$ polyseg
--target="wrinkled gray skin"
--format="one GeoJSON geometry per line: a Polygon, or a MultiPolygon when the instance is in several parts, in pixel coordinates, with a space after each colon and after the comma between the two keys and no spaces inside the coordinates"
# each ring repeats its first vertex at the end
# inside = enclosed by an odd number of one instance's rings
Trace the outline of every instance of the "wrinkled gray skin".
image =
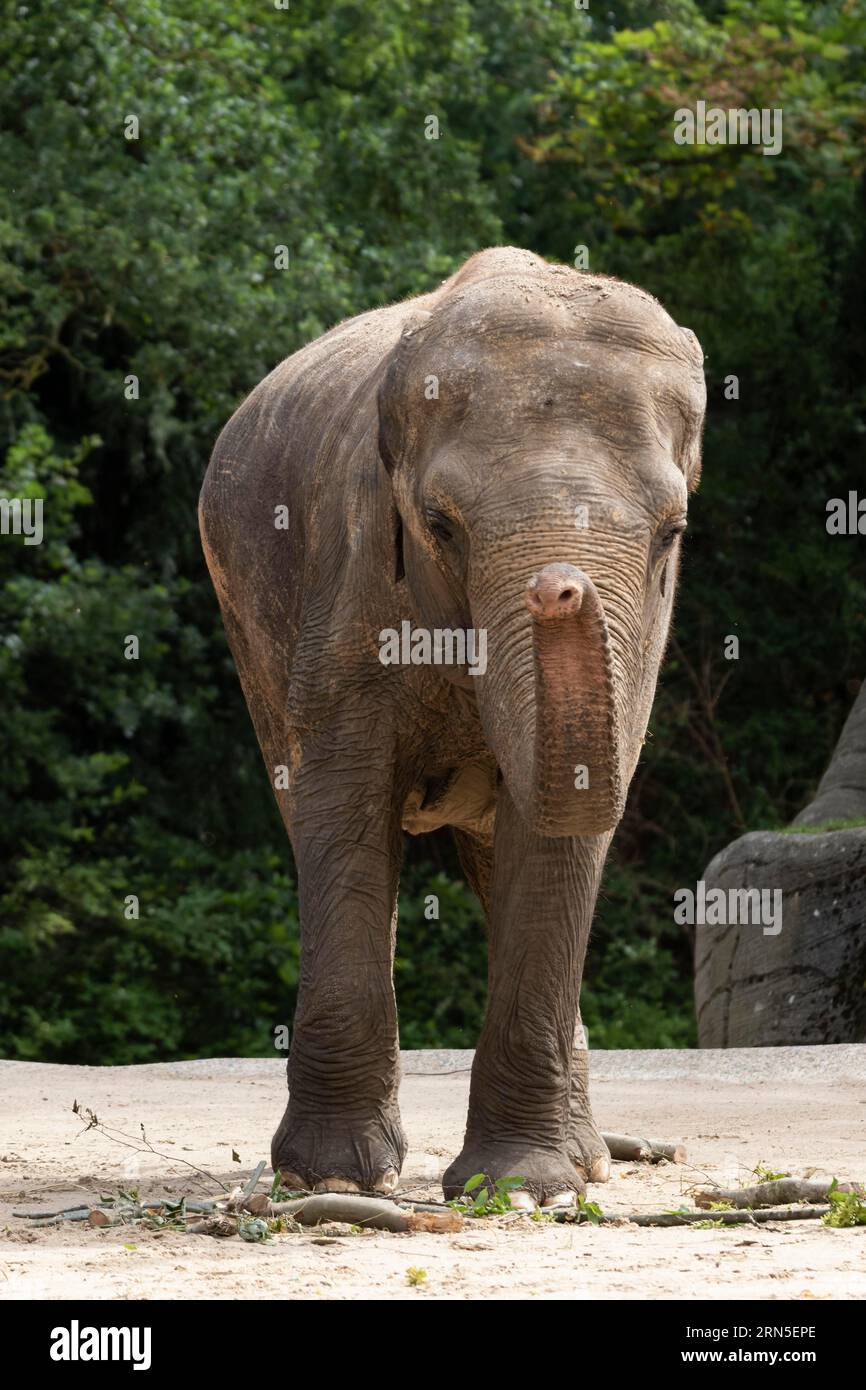
{"type": "Polygon", "coordinates": [[[579,998],[582,967],[603,863],[642,746],[668,630],[688,491],[697,483],[705,394],[700,347],[647,293],[618,281],[547,264],[524,250],[501,248],[480,252],[435,292],[346,321],[281,364],[254,390],[221,433],[204,484],[199,512],[205,552],[269,776],[287,766],[290,788],[276,791],[298,868],[302,941],[301,981],[288,1074],[291,1099],[273,1141],[272,1162],[292,1185],[394,1190],[406,1147],[398,1110],[398,1030],[392,977],[401,835],[452,825],[465,873],[488,913],[490,941],[489,1006],[474,1065],[464,1148],[445,1173],[445,1195],[456,1195],[470,1175],[522,1176],[529,1200],[560,1202],[608,1174],[608,1155],[591,1116],[579,998]],[[382,666],[378,634],[405,620],[427,628],[487,628],[489,668],[482,678],[452,667],[382,666]],[[275,507],[288,506],[289,530],[275,527],[275,507]]]}

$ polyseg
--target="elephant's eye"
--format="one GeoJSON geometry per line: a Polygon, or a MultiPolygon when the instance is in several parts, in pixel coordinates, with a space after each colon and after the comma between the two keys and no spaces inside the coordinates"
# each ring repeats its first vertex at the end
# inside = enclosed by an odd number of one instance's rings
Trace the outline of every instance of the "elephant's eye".
{"type": "Polygon", "coordinates": [[[687,523],[683,517],[663,523],[656,535],[655,543],[659,553],[665,553],[671,548],[677,538],[685,532],[687,523]]]}
{"type": "Polygon", "coordinates": [[[452,539],[454,534],[453,523],[446,514],[436,509],[427,509],[427,521],[429,528],[435,537],[442,543],[446,543],[452,539]]]}
{"type": "Polygon", "coordinates": [[[650,562],[650,573],[660,574],[660,584],[662,597],[666,594],[669,567],[667,561],[675,541],[685,530],[687,524],[685,518],[668,519],[661,525],[655,536],[650,562]]]}

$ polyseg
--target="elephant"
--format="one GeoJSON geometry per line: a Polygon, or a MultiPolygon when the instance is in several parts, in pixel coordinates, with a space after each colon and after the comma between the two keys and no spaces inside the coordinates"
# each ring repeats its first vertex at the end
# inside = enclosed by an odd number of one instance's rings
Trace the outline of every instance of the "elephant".
{"type": "Polygon", "coordinates": [[[393,1193],[407,1149],[398,1107],[400,1060],[393,971],[402,836],[451,826],[463,872],[485,911],[489,938],[488,1005],[474,1058],[463,1149],[443,1174],[445,1197],[458,1196],[471,1176],[521,1179],[513,1205],[562,1205],[609,1176],[609,1154],[590,1111],[586,1042],[578,1009],[583,963],[604,861],[643,744],[670,622],[689,494],[698,482],[706,395],[701,348],[649,293],[617,279],[548,262],[526,249],[503,247],[480,250],[433,292],[351,317],[284,360],[247,397],[220,433],[203,483],[199,511],[204,552],[260,748],[295,855],[302,940],[298,995],[288,1066],[289,1104],[272,1141],[272,1162],[285,1184],[302,1189],[393,1193]],[[486,633],[486,663],[382,662],[382,638],[406,621],[428,633],[486,633]]]}

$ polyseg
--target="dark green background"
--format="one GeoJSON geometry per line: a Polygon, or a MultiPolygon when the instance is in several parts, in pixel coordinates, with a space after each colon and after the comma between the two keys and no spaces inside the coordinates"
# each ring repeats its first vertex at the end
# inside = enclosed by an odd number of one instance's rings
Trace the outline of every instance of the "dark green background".
{"type": "MultiPolygon", "coordinates": [[[[568,262],[586,244],[592,269],[628,278],[653,291],[705,346],[709,397],[704,480],[692,507],[675,633],[647,745],[601,895],[588,966],[584,1011],[593,1046],[682,1046],[693,1042],[689,941],[671,919],[674,888],[693,885],[711,855],[744,828],[782,824],[804,803],[828,758],[866,664],[864,539],[826,534],[826,500],[865,483],[866,262],[864,171],[866,20],[861,2],[594,3],[585,15],[568,0],[367,0],[361,5],[294,0],[286,12],[263,0],[101,0],[63,5],[4,3],[1,176],[9,195],[0,222],[0,427],[5,458],[0,495],[45,497],[45,544],[0,537],[0,1046],[8,1056],[98,1063],[273,1050],[273,1027],[291,1020],[298,965],[297,909],[290,855],[241,697],[199,550],[194,504],[214,436],[237,403],[275,363],[342,317],[434,286],[480,246],[507,242],[568,262]],[[783,108],[784,152],[772,159],[749,147],[675,147],[672,112],[701,98],[711,105],[783,108]],[[140,660],[123,659],[126,634],[140,636],[140,660]],[[740,637],[740,661],[724,661],[726,635],[740,637]],[[128,373],[140,377],[140,400],[123,397],[128,373]],[[124,919],[126,895],[139,896],[140,920],[124,919]],[[278,244],[290,248],[290,270],[273,269],[278,244]],[[440,140],[423,138],[427,115],[439,116],[440,140]],[[127,115],[139,116],[140,139],[123,138],[127,115]],[[727,375],[739,377],[739,401],[723,398],[727,375]]],[[[478,908],[460,880],[450,839],[411,841],[402,890],[397,982],[404,1045],[472,1045],[483,1013],[485,950],[478,908]],[[423,899],[439,894],[440,921],[424,921],[423,899]]]]}

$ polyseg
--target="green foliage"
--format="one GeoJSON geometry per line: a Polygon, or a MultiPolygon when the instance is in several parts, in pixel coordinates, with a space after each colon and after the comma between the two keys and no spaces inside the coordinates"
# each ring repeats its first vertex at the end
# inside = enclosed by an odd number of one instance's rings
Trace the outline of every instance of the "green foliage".
{"type": "Polygon", "coordinates": [[[263,1243],[268,1242],[272,1239],[269,1221],[258,1218],[250,1218],[238,1220],[238,1234],[242,1240],[252,1243],[263,1243]]]}
{"type": "Polygon", "coordinates": [[[695,1045],[695,1025],[689,1002],[690,984],[690,954],[687,941],[670,922],[672,888],[657,881],[633,849],[627,861],[620,846],[614,847],[597,907],[580,1006],[590,1048],[653,1047],[686,1047],[695,1045]]]}
{"type": "Polygon", "coordinates": [[[443,871],[433,874],[428,864],[408,865],[402,879],[399,909],[398,946],[395,961],[395,986],[401,1021],[401,1045],[405,1048],[468,1048],[474,1046],[483,1020],[486,997],[487,963],[487,940],[482,910],[473,893],[460,881],[451,880],[443,871]],[[438,920],[425,917],[427,897],[438,899],[438,920]]]}
{"type": "Polygon", "coordinates": [[[774,1182],[788,1177],[791,1175],[783,1172],[776,1172],[764,1165],[759,1164],[751,1171],[759,1184],[774,1182]]]}
{"type": "MultiPolygon", "coordinates": [[[[506,0],[386,0],[377,6],[295,0],[287,12],[234,0],[76,0],[66,6],[3,5],[4,88],[0,94],[0,174],[10,196],[0,220],[0,496],[44,499],[44,544],[0,536],[0,1051],[29,1059],[122,1063],[235,1052],[274,1056],[274,1028],[292,1021],[299,957],[295,875],[199,553],[194,504],[213,438],[238,401],[279,360],[344,316],[432,286],[481,246],[505,240],[569,262],[583,243],[593,270],[621,275],[652,290],[705,345],[709,399],[704,480],[692,507],[676,629],[645,751],[603,888],[585,976],[584,1013],[592,1046],[683,1046],[693,1042],[690,938],[672,922],[673,890],[696,881],[711,856],[743,828],[784,825],[804,803],[824,768],[866,665],[866,576],[861,538],[827,536],[824,507],[861,479],[866,387],[866,111],[861,6],[800,0],[617,0],[589,11],[506,0]],[[751,147],[674,145],[673,111],[696,102],[784,109],[784,149],[772,158],[751,147]],[[740,637],[740,661],[723,660],[726,635],[740,637]],[[427,115],[439,116],[440,139],[424,139],[427,115]],[[724,399],[729,375],[739,376],[739,400],[724,399]],[[288,247],[289,270],[275,269],[276,247],[288,247]],[[130,114],[139,118],[139,139],[124,138],[130,114]],[[139,659],[125,657],[128,635],[139,638],[139,659]]],[[[483,1019],[486,972],[484,924],[445,835],[408,843],[395,974],[404,1046],[473,1046],[483,1019]]]]}
{"type": "Polygon", "coordinates": [[[831,1209],[822,1216],[822,1223],[828,1226],[838,1228],[848,1228],[860,1225],[866,1225],[866,1202],[863,1190],[847,1192],[838,1191],[838,1181],[834,1178],[829,1190],[828,1197],[831,1209]]]}
{"type": "Polygon", "coordinates": [[[584,1194],[578,1194],[576,1202],[579,1218],[593,1225],[597,1225],[601,1224],[604,1215],[603,1210],[598,1203],[588,1200],[584,1194]]]}
{"type": "Polygon", "coordinates": [[[282,1202],[305,1194],[299,1190],[285,1188],[282,1183],[282,1176],[280,1172],[276,1170],[269,1194],[269,1198],[271,1202],[282,1202]]]}
{"type": "Polygon", "coordinates": [[[566,1224],[577,1225],[589,1224],[599,1226],[604,1221],[604,1212],[599,1204],[588,1199],[585,1195],[577,1194],[574,1207],[564,1209],[560,1208],[552,1209],[536,1208],[530,1215],[531,1220],[541,1223],[553,1223],[562,1222],[566,1224]]]}
{"type": "Polygon", "coordinates": [[[782,828],[779,833],[790,835],[817,834],[860,828],[866,826],[866,819],[860,818],[843,819],[837,818],[813,825],[792,826],[782,828]]]}
{"type": "Polygon", "coordinates": [[[464,1215],[477,1218],[506,1214],[514,1210],[510,1194],[521,1187],[525,1181],[524,1177],[512,1176],[491,1181],[484,1173],[473,1175],[465,1184],[461,1196],[447,1204],[464,1215]]]}

